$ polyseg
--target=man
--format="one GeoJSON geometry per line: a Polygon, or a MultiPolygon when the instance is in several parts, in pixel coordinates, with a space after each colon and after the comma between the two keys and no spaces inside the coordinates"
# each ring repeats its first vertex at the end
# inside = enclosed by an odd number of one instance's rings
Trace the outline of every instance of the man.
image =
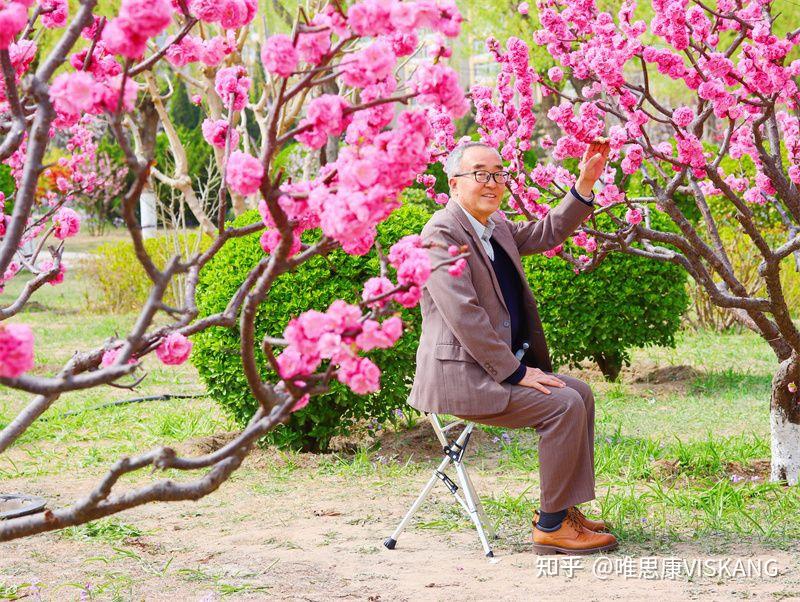
{"type": "Polygon", "coordinates": [[[593,186],[604,168],[610,146],[604,139],[590,145],[580,164],[580,173],[574,186],[548,215],[537,223],[508,221],[499,210],[509,176],[496,149],[479,142],[466,143],[453,150],[445,165],[452,197],[444,209],[435,213],[421,232],[424,242],[435,243],[430,252],[434,265],[449,258],[448,249],[451,245],[468,248],[467,268],[458,278],[443,270],[434,271],[424,288],[421,303],[423,322],[410,404],[421,411],[451,414],[478,423],[509,428],[534,427],[540,435],[540,510],[534,514],[533,547],[539,553],[585,554],[617,548],[617,542],[603,521],[589,520],[576,505],[594,499],[594,398],[588,385],[575,378],[553,372],[535,301],[523,272],[520,256],[546,251],[565,241],[592,211],[593,186]]]}

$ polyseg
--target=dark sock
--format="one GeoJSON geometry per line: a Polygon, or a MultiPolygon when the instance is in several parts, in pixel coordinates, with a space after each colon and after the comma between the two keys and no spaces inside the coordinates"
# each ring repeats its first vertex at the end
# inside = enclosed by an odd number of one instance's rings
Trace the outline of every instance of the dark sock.
{"type": "Polygon", "coordinates": [[[562,522],[566,516],[567,510],[566,509],[556,512],[546,512],[540,511],[540,515],[537,523],[537,527],[544,531],[554,531],[560,528],[562,522]]]}

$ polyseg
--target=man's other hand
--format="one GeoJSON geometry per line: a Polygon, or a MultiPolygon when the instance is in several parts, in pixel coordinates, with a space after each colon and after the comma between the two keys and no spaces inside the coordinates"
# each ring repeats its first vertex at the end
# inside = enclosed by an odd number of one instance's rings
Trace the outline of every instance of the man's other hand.
{"type": "Polygon", "coordinates": [[[567,386],[564,382],[553,375],[548,374],[537,368],[526,367],[525,374],[518,384],[524,386],[536,389],[546,394],[550,394],[550,390],[543,385],[546,385],[561,388],[567,386]]]}
{"type": "Polygon", "coordinates": [[[590,196],[592,188],[604,170],[610,149],[610,145],[608,139],[604,138],[598,138],[588,146],[579,164],[580,173],[577,179],[575,186],[579,194],[586,197],[590,196]]]}

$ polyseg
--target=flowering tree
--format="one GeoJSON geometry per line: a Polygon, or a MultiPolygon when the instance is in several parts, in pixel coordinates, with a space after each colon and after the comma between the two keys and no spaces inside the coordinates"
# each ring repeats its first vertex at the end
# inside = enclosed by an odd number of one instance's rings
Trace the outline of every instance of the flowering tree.
{"type": "Polygon", "coordinates": [[[399,193],[424,171],[441,146],[449,145],[449,121],[469,108],[454,72],[440,60],[447,52],[443,37],[427,59],[416,59],[414,73],[403,72],[403,62],[416,50],[420,31],[446,37],[458,36],[461,18],[452,0],[364,0],[344,9],[337,1],[309,16],[301,9],[290,35],[274,35],[254,49],[248,47],[248,28],[257,14],[257,0],[123,0],[118,14],[109,19],[94,15],[97,0],[82,0],[76,13],[69,16],[67,0],[0,0],[0,127],[3,133],[0,159],[11,167],[17,186],[12,213],[1,215],[0,273],[6,283],[24,266],[33,273],[17,299],[0,309],[0,384],[32,396],[27,406],[0,432],[0,454],[65,393],[106,385],[127,386],[151,351],[167,366],[185,362],[191,351],[191,336],[210,327],[238,328],[245,374],[259,408],[246,428],[226,446],[202,457],[184,458],[166,446],[117,461],[94,489],[74,505],[0,523],[0,541],[73,525],[149,502],[197,499],[216,489],[236,470],[257,439],[314,395],[325,391],[333,377],[364,395],[380,388],[380,369],[361,353],[394,345],[404,326],[392,312],[393,305],[414,306],[431,271],[445,267],[456,277],[466,266],[460,249],[450,248],[450,260],[432,266],[418,235],[402,239],[381,256],[382,275],[365,282],[360,304],[335,301],[326,312],[308,311],[289,322],[283,338],[255,341],[254,318],[276,279],[311,258],[339,247],[349,254],[364,254],[373,246],[377,225],[399,206],[399,193]],[[80,216],[69,206],[78,196],[90,194],[103,178],[90,168],[100,126],[108,127],[124,154],[132,183],[124,194],[121,211],[139,261],[153,284],[132,330],[74,355],[56,375],[33,374],[34,332],[13,318],[43,283],[58,284],[64,277],[62,258],[65,240],[79,232],[80,216]],[[183,177],[179,144],[166,116],[156,80],[173,73],[196,86],[206,116],[202,133],[220,156],[222,183],[217,214],[207,218],[216,238],[206,251],[173,258],[159,270],[145,249],[135,207],[151,176],[156,131],[162,126],[175,153],[177,179],[183,177]],[[265,254],[220,313],[199,319],[194,293],[200,272],[228,241],[259,231],[265,254]],[[291,180],[274,164],[281,149],[295,140],[315,152],[341,136],[346,144],[309,179],[291,180]],[[122,475],[148,468],[205,471],[193,481],[162,480],[118,493],[117,484],[122,475]],[[238,229],[226,225],[225,216],[232,203],[256,203],[263,220],[238,229]],[[57,162],[62,174],[44,194],[37,193],[56,144],[69,152],[57,162]],[[179,308],[164,304],[163,294],[178,275],[187,279],[185,301],[179,308]],[[58,41],[46,54],[33,41],[40,27],[60,30],[58,41]],[[281,381],[263,382],[255,353],[258,344],[281,381]],[[244,109],[251,107],[260,136],[249,136],[244,109]],[[254,88],[254,70],[264,68],[265,85],[254,88]],[[245,64],[243,56],[257,56],[261,63],[245,64]],[[398,112],[397,106],[413,101],[416,107],[398,112]],[[47,261],[38,261],[52,237],[47,261]]]}
{"type": "Polygon", "coordinates": [[[612,150],[595,211],[571,242],[584,253],[576,257],[560,246],[547,252],[572,262],[577,270],[591,270],[612,250],[682,265],[719,307],[729,308],[740,323],[760,335],[770,345],[778,362],[771,394],[772,479],[796,484],[800,475],[800,332],[791,318],[779,275],[782,269],[795,269],[792,255],[800,251],[800,130],[797,77],[800,73],[800,61],[789,57],[800,41],[800,29],[776,36],[770,0],[719,0],[713,7],[700,0],[656,0],[652,21],[634,20],[636,0],[625,0],[616,15],[599,11],[592,0],[545,1],[537,5],[542,27],[532,38],[560,63],[542,75],[530,66],[527,45],[518,38],[509,38],[505,52],[493,38],[486,42],[501,66],[496,95],[490,89],[475,87],[471,92],[483,139],[494,145],[515,168],[511,204],[522,213],[536,218],[548,213],[547,199],[561,196],[574,179],[562,166],[540,163],[530,172],[523,163],[523,153],[531,148],[530,133],[535,122],[530,89],[535,82],[561,101],[547,113],[562,133],[556,141],[547,136],[539,142],[557,161],[580,156],[595,137],[607,135],[612,150]],[[719,231],[719,222],[732,213],[742,234],[763,259],[759,270],[762,295],[745,286],[737,273],[719,231]],[[657,78],[681,82],[686,88],[686,104],[671,106],[652,92],[657,78]],[[649,195],[630,199],[625,192],[633,175],[640,176],[649,195]],[[568,92],[557,85],[568,74],[584,83],[578,92],[568,92]],[[700,219],[691,221],[677,196],[688,195],[700,219]],[[778,221],[784,237],[777,241],[767,238],[767,226],[778,221]],[[745,156],[756,165],[752,174],[745,173],[745,156]],[[654,222],[671,223],[673,228],[658,228],[654,222]]]}

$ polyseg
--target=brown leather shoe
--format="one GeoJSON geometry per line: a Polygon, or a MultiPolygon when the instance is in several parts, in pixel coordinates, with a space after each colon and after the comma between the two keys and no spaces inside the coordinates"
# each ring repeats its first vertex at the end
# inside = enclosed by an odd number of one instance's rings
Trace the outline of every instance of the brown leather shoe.
{"type": "MultiPolygon", "coordinates": [[[[602,520],[596,520],[590,519],[583,514],[576,506],[572,506],[567,511],[568,513],[574,513],[584,527],[592,531],[599,532],[610,532],[610,527],[602,520]]],[[[534,511],[533,526],[535,527],[539,519],[539,511],[538,509],[534,511]]]]}
{"type": "Polygon", "coordinates": [[[550,532],[543,531],[537,527],[533,527],[533,550],[538,554],[551,554],[560,553],[576,555],[580,555],[612,550],[618,548],[618,543],[614,535],[607,533],[598,533],[585,528],[576,517],[575,513],[569,513],[557,530],[550,532]]]}

